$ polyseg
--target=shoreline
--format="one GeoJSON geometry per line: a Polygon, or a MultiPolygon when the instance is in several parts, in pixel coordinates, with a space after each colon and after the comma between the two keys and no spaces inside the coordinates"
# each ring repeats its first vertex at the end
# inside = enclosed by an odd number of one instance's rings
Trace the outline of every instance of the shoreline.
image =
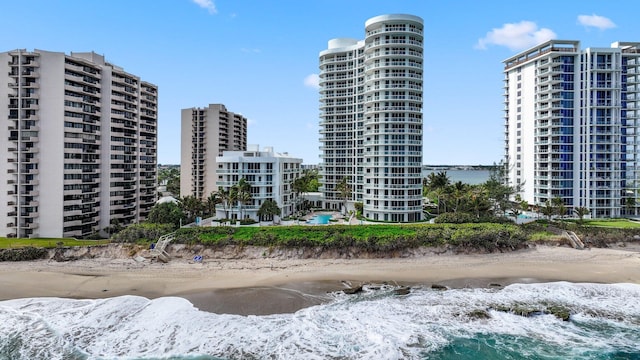
{"type": "Polygon", "coordinates": [[[640,243],[631,243],[624,247],[600,248],[580,250],[564,247],[539,246],[514,252],[463,255],[459,254],[432,254],[403,258],[369,259],[208,259],[199,264],[178,258],[165,263],[138,261],[131,258],[99,258],[60,262],[45,260],[21,262],[0,262],[0,300],[37,297],[57,297],[79,299],[96,299],[127,295],[137,295],[152,299],[167,296],[180,296],[192,302],[198,309],[219,313],[254,315],[291,312],[328,301],[327,292],[343,290],[348,282],[357,287],[363,283],[384,283],[411,286],[439,284],[452,288],[471,287],[486,287],[494,283],[504,286],[514,283],[532,283],[556,281],[603,283],[640,283],[640,243]]]}

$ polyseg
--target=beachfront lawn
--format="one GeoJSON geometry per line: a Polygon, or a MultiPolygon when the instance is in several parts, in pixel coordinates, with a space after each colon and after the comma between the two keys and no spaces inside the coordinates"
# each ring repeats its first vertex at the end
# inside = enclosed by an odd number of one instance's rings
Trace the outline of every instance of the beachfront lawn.
{"type": "Polygon", "coordinates": [[[78,240],[70,238],[4,238],[0,237],[0,249],[8,249],[28,247],[53,248],[57,246],[61,242],[63,246],[86,246],[93,245],[108,244],[110,240],[78,240]]]}
{"type": "Polygon", "coordinates": [[[584,219],[582,225],[584,226],[605,227],[609,228],[626,229],[640,229],[640,222],[637,222],[625,219],[584,219]]]}

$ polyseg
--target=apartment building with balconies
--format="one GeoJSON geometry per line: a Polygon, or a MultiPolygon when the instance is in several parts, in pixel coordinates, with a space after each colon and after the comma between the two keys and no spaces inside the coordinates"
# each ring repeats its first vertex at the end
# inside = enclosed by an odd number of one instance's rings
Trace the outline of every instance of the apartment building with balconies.
{"type": "Polygon", "coordinates": [[[222,156],[217,157],[216,185],[228,192],[243,179],[249,185],[250,199],[244,204],[237,200],[230,204],[221,204],[216,207],[216,218],[243,219],[248,218],[259,221],[258,211],[264,202],[268,200],[275,201],[281,211],[280,217],[285,217],[293,214],[302,198],[294,192],[293,183],[296,179],[302,176],[302,159],[293,157],[286,153],[276,153],[272,147],[266,147],[260,150],[258,145],[249,145],[245,151],[225,151],[222,156]]]}
{"type": "Polygon", "coordinates": [[[65,53],[40,50],[29,51],[20,49],[0,53],[0,63],[7,70],[0,72],[0,81],[8,86],[0,86],[0,108],[5,109],[5,125],[0,126],[1,150],[7,161],[0,164],[0,183],[4,188],[0,193],[0,198],[6,207],[0,214],[2,220],[2,236],[33,237],[85,237],[104,230],[114,221],[124,225],[144,220],[155,202],[157,130],[157,87],[105,61],[103,56],[93,53],[65,53]]]}
{"type": "Polygon", "coordinates": [[[412,15],[395,14],[378,16],[365,21],[365,40],[342,38],[333,39],[328,42],[328,48],[320,53],[320,143],[321,157],[320,172],[322,184],[320,190],[324,194],[325,208],[343,209],[344,199],[338,186],[345,177],[351,190],[347,203],[347,210],[352,210],[355,202],[363,202],[363,215],[371,220],[402,222],[411,222],[422,220],[422,153],[423,35],[423,19],[412,15]]]}
{"type": "Polygon", "coordinates": [[[509,166],[508,180],[513,185],[521,183],[523,190],[520,196],[531,204],[542,205],[556,198],[560,198],[569,212],[580,207],[588,208],[592,217],[602,218],[637,215],[638,174],[640,97],[640,43],[616,42],[608,48],[591,48],[581,49],[579,41],[551,40],[520,53],[504,61],[505,159],[509,166]]]}
{"type": "Polygon", "coordinates": [[[199,199],[205,199],[213,192],[217,191],[216,158],[222,155],[224,151],[244,151],[247,147],[247,117],[228,111],[224,104],[210,104],[207,108],[189,108],[181,110],[181,163],[180,186],[180,196],[194,196],[199,199]]]}

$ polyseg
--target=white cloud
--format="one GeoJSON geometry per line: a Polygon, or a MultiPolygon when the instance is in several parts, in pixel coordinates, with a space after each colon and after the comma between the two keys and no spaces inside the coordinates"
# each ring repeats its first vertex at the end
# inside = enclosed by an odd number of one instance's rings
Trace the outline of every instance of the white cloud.
{"type": "Polygon", "coordinates": [[[504,24],[502,28],[494,28],[483,38],[479,40],[475,47],[478,49],[486,49],[488,45],[496,45],[508,47],[511,50],[522,50],[552,39],[556,38],[556,34],[552,30],[545,28],[538,29],[537,23],[529,21],[522,21],[518,23],[510,23],[504,24]]]}
{"type": "Polygon", "coordinates": [[[192,0],[194,3],[203,8],[208,10],[210,14],[216,14],[217,10],[215,5],[212,0],[192,0]]]}
{"type": "Polygon", "coordinates": [[[318,74],[311,74],[304,78],[304,85],[308,87],[313,87],[311,88],[319,89],[319,78],[318,74]]]}
{"type": "Polygon", "coordinates": [[[251,127],[256,125],[256,121],[252,119],[247,119],[247,127],[251,127]]]}
{"type": "Polygon", "coordinates": [[[614,23],[609,19],[605,17],[599,16],[594,14],[592,15],[578,15],[578,23],[587,27],[595,27],[601,30],[603,30],[616,27],[615,23],[614,23]]]}

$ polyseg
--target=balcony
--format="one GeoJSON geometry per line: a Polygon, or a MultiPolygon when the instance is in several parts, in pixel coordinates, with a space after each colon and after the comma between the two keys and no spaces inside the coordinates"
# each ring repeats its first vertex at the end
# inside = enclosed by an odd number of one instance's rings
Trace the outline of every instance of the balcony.
{"type": "Polygon", "coordinates": [[[40,213],[36,211],[32,212],[28,212],[20,213],[20,216],[26,218],[36,218],[40,216],[40,213]]]}

